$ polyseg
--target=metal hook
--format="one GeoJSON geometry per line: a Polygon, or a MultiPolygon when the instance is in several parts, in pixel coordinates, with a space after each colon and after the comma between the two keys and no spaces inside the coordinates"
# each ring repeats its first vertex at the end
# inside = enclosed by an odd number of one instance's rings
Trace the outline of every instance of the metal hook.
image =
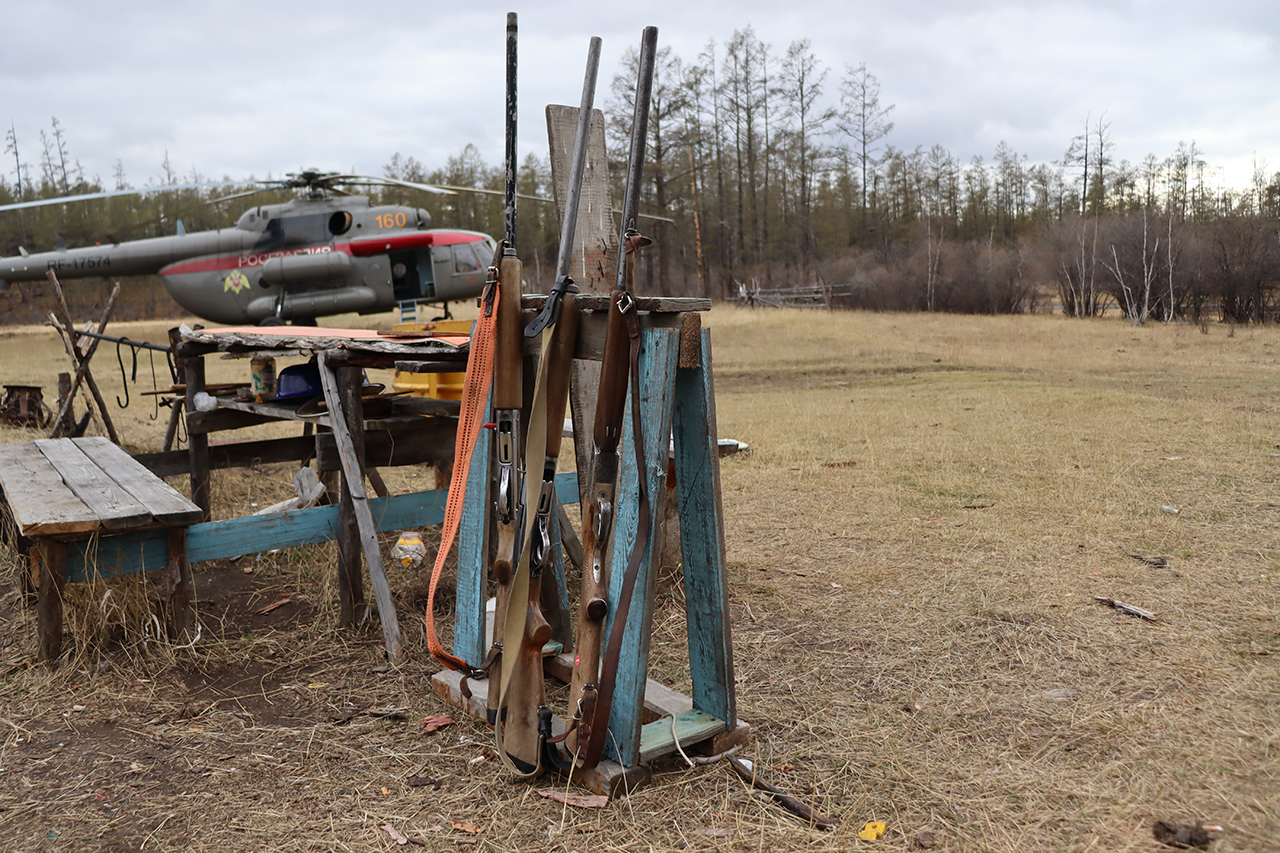
{"type": "MultiPolygon", "coordinates": [[[[153,385],[153,391],[158,391],[158,384],[156,379],[154,350],[149,350],[149,355],[152,381],[153,385]]],[[[157,420],[159,415],[159,407],[160,396],[158,393],[154,395],[154,413],[149,419],[153,421],[157,420]]]]}
{"type": "Polygon", "coordinates": [[[125,400],[122,402],[119,395],[116,396],[116,402],[121,409],[127,408],[130,399],[129,394],[129,383],[122,360],[121,348],[123,341],[117,341],[117,358],[121,375],[122,384],[125,394],[125,400]]]}

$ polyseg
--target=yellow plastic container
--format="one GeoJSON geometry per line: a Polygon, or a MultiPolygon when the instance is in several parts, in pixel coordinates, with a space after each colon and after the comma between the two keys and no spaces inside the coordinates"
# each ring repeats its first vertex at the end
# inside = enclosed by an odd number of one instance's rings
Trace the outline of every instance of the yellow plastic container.
{"type": "MultiPolygon", "coordinates": [[[[439,399],[462,400],[465,377],[465,373],[409,373],[396,370],[392,388],[398,392],[409,392],[410,396],[429,397],[439,399]]],[[[392,327],[395,331],[426,330],[467,335],[471,334],[472,320],[438,320],[423,324],[403,324],[392,327]]]]}

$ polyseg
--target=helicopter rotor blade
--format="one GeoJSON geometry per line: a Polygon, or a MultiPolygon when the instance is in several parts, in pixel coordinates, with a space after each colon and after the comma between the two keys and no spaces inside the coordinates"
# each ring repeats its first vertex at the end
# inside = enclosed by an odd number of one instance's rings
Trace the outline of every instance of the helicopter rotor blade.
{"type": "MultiPolygon", "coordinates": [[[[503,191],[490,189],[449,185],[435,185],[454,192],[476,193],[500,196],[504,195],[503,191]]],[[[552,203],[553,199],[546,197],[517,193],[518,198],[545,203],[552,203]]],[[[658,220],[672,223],[676,222],[673,218],[652,214],[647,214],[642,212],[637,214],[639,218],[658,220]]],[[[613,209],[613,213],[621,215],[621,211],[613,209]]]]}
{"type": "Polygon", "coordinates": [[[66,196],[0,205],[0,212],[37,207],[133,195],[145,195],[160,192],[199,188],[226,186],[243,186],[254,181],[223,181],[219,182],[203,182],[100,192],[66,196]]]}

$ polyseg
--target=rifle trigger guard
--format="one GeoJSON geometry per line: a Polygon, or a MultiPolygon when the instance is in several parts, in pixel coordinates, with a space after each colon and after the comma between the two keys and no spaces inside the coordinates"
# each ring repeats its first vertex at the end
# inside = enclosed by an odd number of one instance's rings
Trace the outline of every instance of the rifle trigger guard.
{"type": "Polygon", "coordinates": [[[632,312],[635,308],[635,301],[630,291],[623,290],[619,294],[616,300],[620,313],[625,314],[632,312]]]}

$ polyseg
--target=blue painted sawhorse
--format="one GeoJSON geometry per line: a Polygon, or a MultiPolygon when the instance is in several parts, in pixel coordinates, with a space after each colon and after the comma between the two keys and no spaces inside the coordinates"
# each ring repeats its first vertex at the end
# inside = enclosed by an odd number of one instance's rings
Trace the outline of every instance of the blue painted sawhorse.
{"type": "MultiPolygon", "coordinates": [[[[682,303],[704,307],[703,300],[660,300],[676,311],[643,313],[640,363],[644,474],[651,501],[653,519],[623,637],[624,642],[609,727],[607,760],[590,773],[574,775],[597,792],[614,795],[642,784],[650,777],[648,762],[677,749],[710,742],[714,752],[746,739],[750,729],[737,719],[715,410],[710,332],[701,328],[699,314],[682,310],[682,303]],[[664,536],[663,523],[669,464],[674,469],[680,528],[692,692],[688,698],[647,678],[657,564],[664,536]]],[[[484,610],[487,593],[490,444],[481,440],[474,452],[460,537],[454,654],[477,666],[487,651],[484,610]]],[[[639,502],[628,397],[616,504],[618,516],[611,542],[611,566],[623,566],[635,540],[639,502]]],[[[459,673],[445,671],[432,678],[439,696],[483,720],[486,702],[485,682],[469,682],[470,699],[462,696],[459,673]]],[[[582,318],[577,357],[596,360],[604,314],[587,311],[582,318]]],[[[590,447],[591,415],[584,410],[595,389],[575,390],[574,417],[577,448],[590,447]]],[[[566,681],[572,669],[572,653],[547,659],[546,672],[566,681]]],[[[562,554],[557,555],[556,582],[560,606],[567,610],[562,554]]],[[[610,615],[621,593],[622,571],[610,572],[610,615]]],[[[580,294],[577,305],[590,308],[594,297],[580,294]]],[[[638,299],[642,311],[657,300],[638,299]]],[[[553,533],[553,546],[559,543],[558,525],[553,533]]]]}

